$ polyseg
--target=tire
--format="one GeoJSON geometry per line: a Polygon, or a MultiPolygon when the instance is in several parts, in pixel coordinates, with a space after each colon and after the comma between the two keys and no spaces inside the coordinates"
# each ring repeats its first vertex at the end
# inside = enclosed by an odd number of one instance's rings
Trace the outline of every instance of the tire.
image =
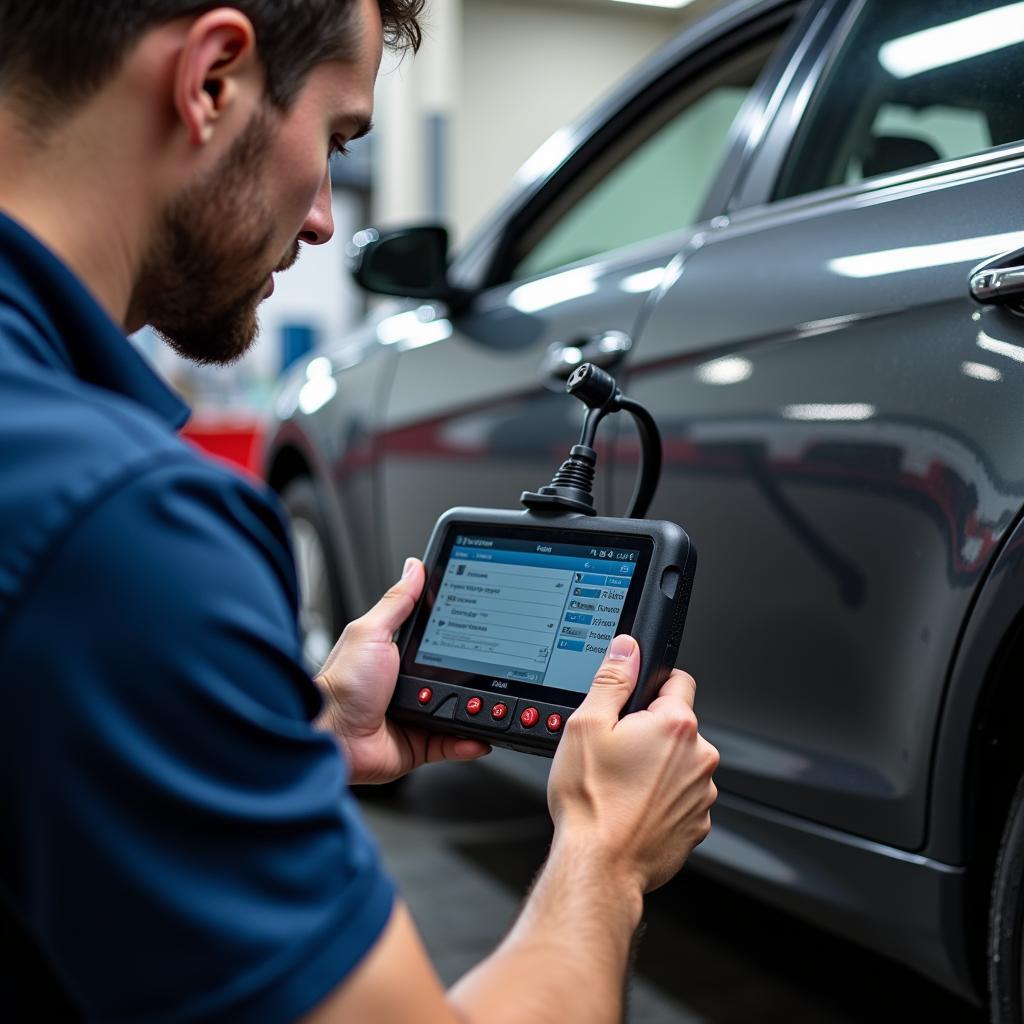
{"type": "Polygon", "coordinates": [[[280,495],[291,522],[293,545],[299,584],[300,607],[299,621],[303,661],[311,676],[319,672],[345,625],[336,566],[326,521],[311,478],[300,477],[291,481],[280,495]]]}
{"type": "Polygon", "coordinates": [[[990,1018],[993,1024],[1021,1024],[1024,1005],[1024,779],[1018,786],[1010,806],[996,861],[990,907],[988,955],[990,1018]]]}

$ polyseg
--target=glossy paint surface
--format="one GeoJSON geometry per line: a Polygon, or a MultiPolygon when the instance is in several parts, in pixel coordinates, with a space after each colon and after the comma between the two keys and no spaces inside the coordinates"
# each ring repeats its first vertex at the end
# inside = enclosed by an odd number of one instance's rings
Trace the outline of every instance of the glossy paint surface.
{"type": "Polygon", "coordinates": [[[1024,447],[1019,443],[1020,388],[1024,381],[1024,320],[975,304],[968,294],[969,271],[981,258],[1024,246],[1024,232],[1007,230],[1006,210],[1024,185],[1016,167],[959,181],[784,209],[754,211],[705,239],[684,261],[679,279],[654,309],[641,337],[628,384],[631,394],[651,407],[667,438],[666,473],[652,514],[684,522],[700,547],[702,564],[680,659],[701,679],[701,720],[722,751],[723,789],[908,850],[922,846],[930,761],[948,667],[973,594],[1002,537],[1024,502],[1024,447]]]}

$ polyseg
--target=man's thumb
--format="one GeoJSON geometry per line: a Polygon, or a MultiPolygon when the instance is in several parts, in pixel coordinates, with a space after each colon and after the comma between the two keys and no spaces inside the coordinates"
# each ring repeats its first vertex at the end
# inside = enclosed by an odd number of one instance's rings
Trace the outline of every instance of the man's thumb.
{"type": "Polygon", "coordinates": [[[631,636],[624,634],[615,637],[610,645],[604,661],[598,670],[582,706],[601,715],[617,718],[634,690],[640,667],[640,654],[638,644],[631,636]]]}
{"type": "Polygon", "coordinates": [[[418,559],[410,558],[406,560],[402,578],[362,617],[363,624],[373,631],[380,631],[389,635],[398,630],[411,613],[422,591],[425,580],[425,572],[422,564],[418,559]]]}

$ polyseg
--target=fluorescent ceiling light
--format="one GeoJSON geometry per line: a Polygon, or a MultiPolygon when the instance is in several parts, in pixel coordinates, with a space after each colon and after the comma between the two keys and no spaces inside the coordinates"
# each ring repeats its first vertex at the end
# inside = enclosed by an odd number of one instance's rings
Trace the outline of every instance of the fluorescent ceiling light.
{"type": "Polygon", "coordinates": [[[620,284],[620,290],[630,294],[639,294],[648,292],[661,285],[667,274],[667,268],[656,268],[651,270],[636,273],[622,280],[620,284]]]}
{"type": "Polygon", "coordinates": [[[334,398],[337,392],[337,383],[332,377],[314,377],[305,383],[298,396],[298,407],[303,414],[312,415],[334,398]]]}
{"type": "Polygon", "coordinates": [[[984,331],[980,331],[977,338],[978,346],[988,351],[1005,356],[1015,361],[1024,363],[1024,347],[1016,345],[993,338],[984,331]]]}
{"type": "Polygon", "coordinates": [[[403,348],[417,348],[443,341],[452,336],[453,330],[451,322],[444,318],[436,318],[432,306],[422,306],[417,309],[389,317],[377,324],[377,336],[380,343],[386,345],[401,344],[403,348]]]}
{"type": "Polygon", "coordinates": [[[680,9],[690,4],[694,0],[613,0],[613,2],[626,3],[637,5],[663,8],[680,9]]]}
{"type": "Polygon", "coordinates": [[[572,151],[573,136],[568,128],[562,127],[551,136],[529,157],[516,174],[516,181],[522,185],[548,174],[559,166],[572,151]]]}
{"type": "Polygon", "coordinates": [[[750,360],[742,357],[724,357],[699,365],[696,370],[696,377],[704,383],[715,385],[724,385],[738,383],[749,379],[753,372],[753,365],[750,360]]]}
{"type": "Polygon", "coordinates": [[[598,288],[594,270],[590,268],[580,268],[527,283],[516,288],[508,294],[508,302],[512,307],[523,313],[533,313],[561,303],[596,293],[598,288]]]}
{"type": "Polygon", "coordinates": [[[306,370],[306,375],[308,380],[331,377],[333,372],[332,364],[329,358],[325,357],[317,357],[308,364],[306,370]]]}
{"type": "Polygon", "coordinates": [[[934,69],[950,65],[1013,45],[1024,41],[1024,2],[1018,2],[892,40],[879,48],[879,60],[883,67],[897,78],[903,79],[934,69]]]}
{"type": "Polygon", "coordinates": [[[965,375],[979,380],[997,382],[1002,380],[1002,373],[997,369],[988,365],[975,362],[964,362],[961,366],[962,371],[965,375]]]}
{"type": "Polygon", "coordinates": [[[808,421],[860,421],[869,419],[875,416],[877,410],[873,405],[865,403],[848,403],[844,404],[828,403],[815,403],[811,404],[797,404],[786,406],[782,411],[782,416],[788,419],[808,421]]]}
{"type": "Polygon", "coordinates": [[[888,250],[837,257],[828,261],[828,266],[835,273],[852,278],[865,278],[981,259],[1024,246],[1024,232],[1008,232],[999,234],[939,243],[897,248],[888,250]]]}

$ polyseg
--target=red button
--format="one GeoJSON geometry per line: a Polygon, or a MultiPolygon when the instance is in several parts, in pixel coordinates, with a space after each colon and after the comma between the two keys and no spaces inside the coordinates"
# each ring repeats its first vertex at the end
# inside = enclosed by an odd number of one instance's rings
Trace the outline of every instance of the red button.
{"type": "Polygon", "coordinates": [[[474,715],[478,714],[482,707],[483,701],[478,697],[472,697],[467,700],[466,707],[466,712],[470,715],[474,715]]]}
{"type": "Polygon", "coordinates": [[[417,696],[418,702],[422,705],[429,703],[433,695],[432,689],[428,687],[424,687],[419,691],[417,696]]]}
{"type": "Polygon", "coordinates": [[[540,715],[537,709],[533,707],[527,707],[521,714],[520,719],[523,726],[529,728],[533,726],[539,721],[540,715]]]}
{"type": "Polygon", "coordinates": [[[496,703],[491,710],[491,716],[496,720],[501,720],[505,718],[508,713],[508,706],[503,703],[496,703]]]}
{"type": "Polygon", "coordinates": [[[563,723],[562,715],[555,713],[548,716],[546,723],[548,730],[552,732],[559,732],[563,723]]]}

